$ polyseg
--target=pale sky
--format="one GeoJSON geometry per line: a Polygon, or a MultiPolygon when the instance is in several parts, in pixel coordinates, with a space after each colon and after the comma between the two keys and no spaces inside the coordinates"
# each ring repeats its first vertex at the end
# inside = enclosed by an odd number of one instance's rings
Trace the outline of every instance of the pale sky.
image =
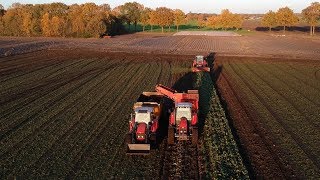
{"type": "MultiPolygon", "coordinates": [[[[313,2],[320,2],[317,0],[135,0],[135,1],[144,5],[152,8],[164,6],[174,9],[177,8],[181,9],[186,13],[190,11],[192,12],[205,13],[219,13],[223,9],[228,9],[235,13],[264,13],[269,10],[273,10],[275,11],[281,7],[287,6],[294,10],[294,12],[301,12],[301,10],[308,6],[313,2]]],[[[0,4],[7,8],[14,2],[19,2],[23,4],[39,4],[55,2],[60,2],[64,3],[68,5],[76,3],[80,4],[88,2],[93,2],[99,5],[105,3],[109,4],[113,8],[117,6],[126,2],[133,2],[129,0],[76,0],[78,1],[72,0],[0,0],[0,4]]]]}

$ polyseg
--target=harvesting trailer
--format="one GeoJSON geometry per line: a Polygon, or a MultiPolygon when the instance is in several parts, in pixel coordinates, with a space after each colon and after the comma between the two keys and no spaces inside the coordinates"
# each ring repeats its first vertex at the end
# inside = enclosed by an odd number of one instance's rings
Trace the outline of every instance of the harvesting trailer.
{"type": "Polygon", "coordinates": [[[151,148],[151,144],[156,144],[159,126],[159,121],[161,113],[162,105],[162,96],[155,92],[144,92],[140,96],[135,104],[134,103],[133,110],[129,123],[129,132],[126,136],[126,142],[127,154],[149,154],[151,148]]]}
{"type": "Polygon", "coordinates": [[[210,72],[210,67],[209,69],[208,64],[205,57],[201,55],[197,55],[199,56],[196,56],[193,62],[192,67],[192,72],[198,72],[203,71],[210,72]]]}
{"type": "Polygon", "coordinates": [[[188,140],[192,139],[192,144],[197,144],[198,138],[198,115],[197,117],[198,109],[198,105],[199,97],[198,90],[190,90],[186,93],[180,93],[168,87],[167,87],[160,84],[156,86],[156,91],[161,94],[173,100],[174,106],[171,113],[170,112],[168,131],[168,144],[174,144],[176,140],[188,140]]]}

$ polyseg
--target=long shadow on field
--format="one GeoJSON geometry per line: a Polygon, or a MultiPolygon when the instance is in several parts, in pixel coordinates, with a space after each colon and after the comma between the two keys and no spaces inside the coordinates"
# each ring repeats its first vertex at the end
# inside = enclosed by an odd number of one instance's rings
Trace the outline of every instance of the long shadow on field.
{"type": "Polygon", "coordinates": [[[212,67],[210,74],[215,88],[221,104],[224,110],[226,116],[228,120],[228,124],[231,130],[233,136],[236,142],[241,156],[243,160],[244,165],[245,165],[247,170],[249,174],[250,179],[255,178],[253,169],[250,162],[249,157],[244,148],[241,144],[240,141],[240,139],[234,126],[234,124],[233,120],[229,111],[228,105],[225,99],[223,98],[222,93],[218,86],[217,87],[217,82],[223,70],[223,65],[221,64],[215,63],[216,58],[215,57],[213,54],[212,61],[211,61],[208,62],[210,66],[210,68],[212,67]],[[214,63],[210,65],[211,62],[214,63]]]}
{"type": "Polygon", "coordinates": [[[187,92],[187,90],[193,89],[193,83],[195,79],[195,77],[193,73],[192,72],[188,72],[177,80],[172,87],[174,89],[178,91],[179,92],[187,92]]]}

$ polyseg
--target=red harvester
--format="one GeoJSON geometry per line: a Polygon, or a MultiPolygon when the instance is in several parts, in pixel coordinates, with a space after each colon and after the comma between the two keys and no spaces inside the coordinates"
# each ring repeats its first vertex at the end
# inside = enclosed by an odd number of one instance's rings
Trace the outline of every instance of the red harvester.
{"type": "Polygon", "coordinates": [[[174,107],[166,107],[171,110],[172,110],[169,117],[168,136],[168,144],[174,144],[176,140],[192,140],[192,144],[197,144],[198,140],[198,105],[199,97],[198,90],[190,90],[186,93],[180,93],[166,86],[160,84],[155,86],[156,92],[143,92],[133,107],[134,113],[131,114],[131,118],[129,122],[130,129],[126,136],[126,142],[127,154],[133,154],[140,155],[149,154],[151,148],[151,144],[156,144],[159,131],[159,124],[163,101],[164,101],[164,96],[170,99],[174,102],[174,107]]]}
{"type": "Polygon", "coordinates": [[[199,56],[196,56],[193,62],[192,67],[192,72],[198,72],[203,71],[210,72],[210,67],[209,69],[208,64],[205,57],[201,55],[197,55],[199,56]]]}
{"type": "Polygon", "coordinates": [[[174,144],[176,140],[188,140],[192,139],[192,144],[197,144],[198,140],[198,105],[199,97],[198,90],[190,90],[186,93],[179,93],[176,91],[160,84],[156,86],[156,91],[161,94],[173,100],[174,104],[173,110],[170,115],[169,119],[168,136],[168,144],[174,144]]]}

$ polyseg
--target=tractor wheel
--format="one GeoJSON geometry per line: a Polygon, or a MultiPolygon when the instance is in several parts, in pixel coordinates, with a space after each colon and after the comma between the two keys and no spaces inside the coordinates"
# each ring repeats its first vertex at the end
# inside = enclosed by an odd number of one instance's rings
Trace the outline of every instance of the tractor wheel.
{"type": "Polygon", "coordinates": [[[198,141],[198,128],[197,127],[193,127],[192,132],[192,143],[193,145],[197,145],[198,141]]]}
{"type": "Polygon", "coordinates": [[[170,145],[174,144],[175,135],[174,132],[174,128],[175,127],[169,126],[168,131],[168,144],[170,145]]]}
{"type": "Polygon", "coordinates": [[[157,137],[156,133],[152,133],[150,136],[150,141],[154,142],[155,144],[157,140],[157,137]]]}
{"type": "Polygon", "coordinates": [[[127,133],[125,139],[125,143],[127,144],[131,144],[132,142],[132,133],[127,133]]]}
{"type": "Polygon", "coordinates": [[[131,144],[132,142],[132,133],[127,133],[125,137],[125,140],[124,147],[128,153],[129,149],[128,144],[131,144]]]}

